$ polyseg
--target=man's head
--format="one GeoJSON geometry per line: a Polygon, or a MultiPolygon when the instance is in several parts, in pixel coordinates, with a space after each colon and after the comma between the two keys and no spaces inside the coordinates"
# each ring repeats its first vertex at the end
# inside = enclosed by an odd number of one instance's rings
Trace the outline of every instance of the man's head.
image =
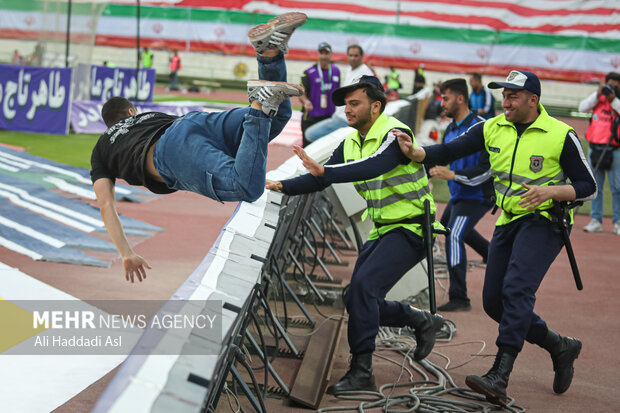
{"type": "Polygon", "coordinates": [[[482,88],[483,87],[481,74],[475,72],[470,75],[469,82],[472,88],[475,92],[479,92],[482,88]]]}
{"type": "Polygon", "coordinates": [[[318,45],[319,65],[324,69],[328,68],[331,62],[332,54],[332,49],[330,44],[326,42],[322,42],[318,45]]]}
{"type": "Polygon", "coordinates": [[[442,99],[441,108],[446,111],[448,117],[456,119],[460,121],[469,111],[468,106],[468,100],[469,102],[467,84],[464,78],[455,78],[442,82],[440,89],[442,99]]]}
{"type": "Polygon", "coordinates": [[[512,70],[509,74],[504,82],[492,82],[487,86],[492,89],[504,88],[502,106],[506,119],[514,123],[528,123],[534,121],[538,115],[538,107],[541,91],[541,86],[538,77],[532,72],[512,70]]]}
{"type": "Polygon", "coordinates": [[[615,86],[616,88],[620,88],[620,73],[614,72],[610,72],[606,75],[605,82],[606,84],[610,84],[615,86]]]}
{"type": "Polygon", "coordinates": [[[374,122],[385,109],[386,101],[385,91],[380,81],[376,77],[364,75],[355,83],[335,90],[332,95],[332,100],[336,106],[346,105],[345,112],[349,126],[353,127],[363,134],[366,134],[374,122]]]}
{"type": "Polygon", "coordinates": [[[105,123],[108,128],[115,124],[121,120],[134,115],[138,112],[135,107],[127,98],[117,96],[111,98],[103,105],[101,113],[105,123]]]}
{"type": "Polygon", "coordinates": [[[347,52],[348,63],[352,69],[356,69],[358,67],[363,63],[363,51],[362,47],[356,44],[348,45],[347,52]]]}

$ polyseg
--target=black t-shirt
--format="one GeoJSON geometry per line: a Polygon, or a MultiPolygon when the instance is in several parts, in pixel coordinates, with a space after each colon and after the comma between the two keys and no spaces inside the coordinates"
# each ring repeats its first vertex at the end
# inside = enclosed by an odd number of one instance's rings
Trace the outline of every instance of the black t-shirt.
{"type": "Polygon", "coordinates": [[[146,156],[150,147],[162,136],[164,132],[178,117],[158,112],[148,112],[124,119],[111,126],[99,139],[93,150],[91,157],[91,179],[93,183],[99,178],[109,178],[114,182],[117,177],[123,179],[132,185],[141,185],[147,187],[150,191],[160,194],[175,192],[163,183],[151,179],[146,172],[146,156]]]}

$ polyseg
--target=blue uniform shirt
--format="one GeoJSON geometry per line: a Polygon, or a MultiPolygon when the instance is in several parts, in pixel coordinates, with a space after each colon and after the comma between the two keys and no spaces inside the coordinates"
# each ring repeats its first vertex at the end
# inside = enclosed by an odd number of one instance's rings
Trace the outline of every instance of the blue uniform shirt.
{"type": "MultiPolygon", "coordinates": [[[[455,172],[455,180],[448,180],[448,184],[452,201],[464,199],[476,200],[482,202],[492,202],[493,190],[489,166],[489,160],[487,151],[481,151],[475,153],[451,162],[449,166],[451,170],[455,172]]],[[[459,122],[452,121],[446,130],[444,137],[444,143],[448,143],[457,138],[464,133],[472,126],[479,122],[483,122],[485,119],[470,112],[464,119],[459,122]]]]}

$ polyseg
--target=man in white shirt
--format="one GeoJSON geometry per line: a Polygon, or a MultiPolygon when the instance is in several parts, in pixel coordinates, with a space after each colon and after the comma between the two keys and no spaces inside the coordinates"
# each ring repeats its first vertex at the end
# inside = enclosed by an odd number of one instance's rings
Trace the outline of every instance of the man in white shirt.
{"type": "MultiPolygon", "coordinates": [[[[344,113],[344,106],[339,106],[331,117],[321,121],[309,127],[305,132],[305,137],[307,141],[312,142],[325,136],[338,129],[348,125],[346,117],[344,113]]],[[[367,65],[363,63],[363,50],[361,46],[355,44],[348,46],[347,51],[348,64],[347,73],[341,87],[347,86],[353,83],[364,75],[375,76],[367,65]]]]}

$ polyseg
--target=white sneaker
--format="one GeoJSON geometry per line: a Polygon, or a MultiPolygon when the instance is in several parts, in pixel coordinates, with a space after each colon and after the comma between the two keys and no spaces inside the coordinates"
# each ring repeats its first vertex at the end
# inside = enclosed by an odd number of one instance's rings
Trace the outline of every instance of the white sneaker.
{"type": "Polygon", "coordinates": [[[261,24],[250,29],[248,33],[249,39],[256,51],[260,54],[268,50],[279,50],[286,54],[288,51],[288,40],[296,28],[304,24],[307,20],[307,15],[299,12],[289,12],[278,16],[270,20],[265,24],[261,24]]]}
{"type": "Polygon", "coordinates": [[[614,224],[614,234],[618,235],[619,237],[620,235],[620,221],[619,221],[614,224]]]}
{"type": "Polygon", "coordinates": [[[602,223],[599,221],[595,219],[591,219],[591,221],[584,227],[584,231],[587,232],[593,233],[594,232],[602,232],[602,223]]]}
{"type": "Polygon", "coordinates": [[[268,116],[272,117],[276,115],[280,104],[285,100],[293,96],[298,96],[302,95],[304,90],[302,86],[284,82],[278,82],[262,80],[249,80],[247,84],[248,95],[250,103],[255,100],[258,100],[262,105],[262,111],[268,116]]]}

